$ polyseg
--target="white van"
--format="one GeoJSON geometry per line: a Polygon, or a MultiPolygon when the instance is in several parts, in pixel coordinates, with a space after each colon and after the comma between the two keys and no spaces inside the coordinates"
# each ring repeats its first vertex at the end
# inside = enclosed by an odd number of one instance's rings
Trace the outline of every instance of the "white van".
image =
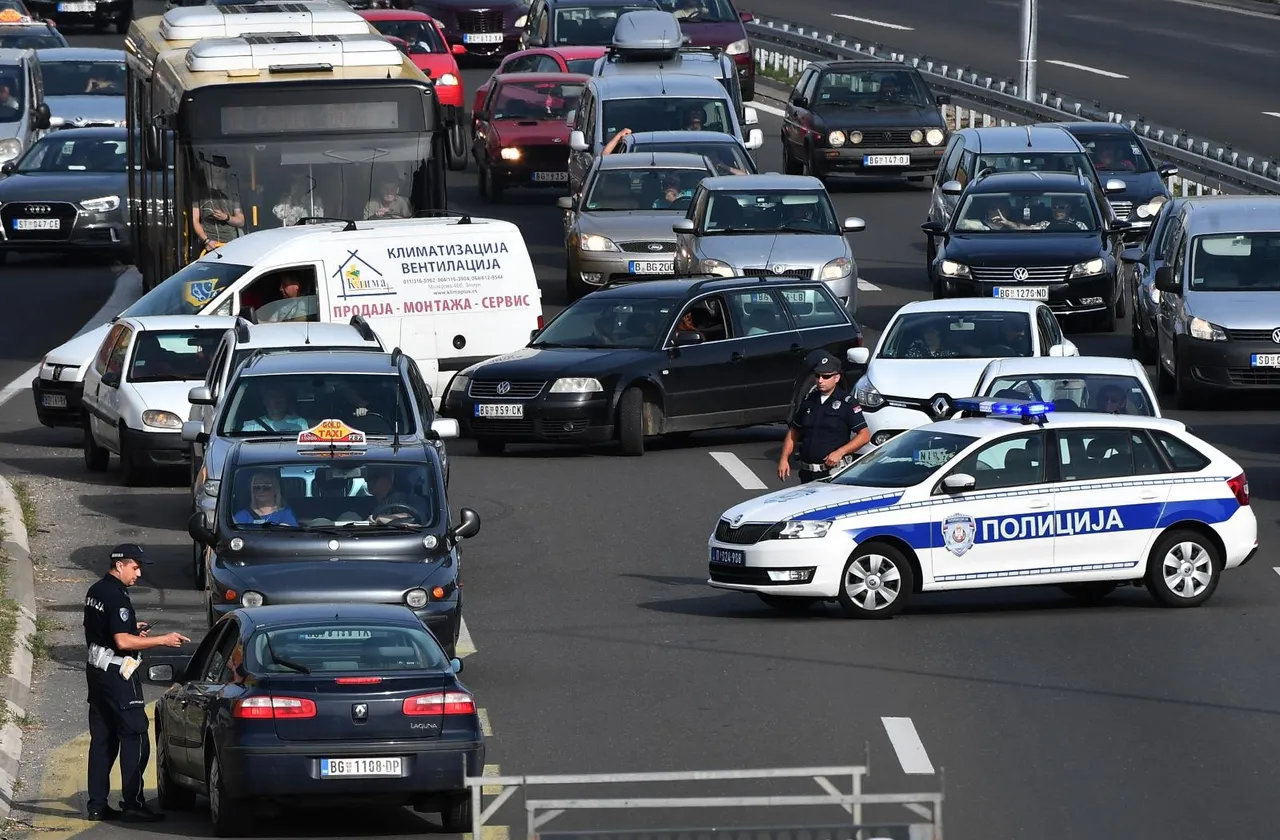
{"type": "MultiPolygon", "coordinates": [[[[387,347],[397,347],[416,361],[437,403],[453,374],[479,361],[520,349],[543,323],[541,295],[525,242],[517,226],[503,220],[459,217],[306,224],[258,231],[228,243],[166,279],[118,316],[185,315],[235,315],[252,308],[261,322],[274,319],[348,323],[353,315],[362,315],[387,347]],[[292,302],[282,301],[281,279],[300,277],[302,295],[292,302]]],[[[45,425],[79,425],[83,418],[83,374],[110,327],[109,323],[78,337],[47,353],[33,389],[38,414],[45,425]]]]}

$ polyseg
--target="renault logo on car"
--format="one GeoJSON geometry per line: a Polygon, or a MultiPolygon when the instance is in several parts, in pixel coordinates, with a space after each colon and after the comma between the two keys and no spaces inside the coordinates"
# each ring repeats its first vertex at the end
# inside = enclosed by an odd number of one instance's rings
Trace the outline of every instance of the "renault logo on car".
{"type": "Polygon", "coordinates": [[[497,385],[496,392],[500,395],[506,395],[511,389],[511,383],[508,381],[502,381],[497,385]]]}
{"type": "Polygon", "coordinates": [[[939,395],[934,398],[929,405],[935,418],[941,419],[945,417],[950,413],[951,407],[951,403],[945,396],[939,395]]]}
{"type": "Polygon", "coordinates": [[[368,719],[368,708],[367,704],[362,703],[358,703],[352,705],[352,718],[356,721],[363,721],[368,719]]]}
{"type": "Polygon", "coordinates": [[[1029,273],[1027,269],[1023,267],[1018,267],[1014,269],[1012,276],[1018,282],[1026,281],[1028,279],[1029,273]]]}

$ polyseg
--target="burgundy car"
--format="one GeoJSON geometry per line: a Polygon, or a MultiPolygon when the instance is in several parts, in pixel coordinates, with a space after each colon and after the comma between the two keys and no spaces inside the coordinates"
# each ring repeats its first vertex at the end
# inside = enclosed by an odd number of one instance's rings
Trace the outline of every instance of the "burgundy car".
{"type": "Polygon", "coordinates": [[[506,55],[519,49],[520,31],[524,25],[528,6],[527,0],[413,0],[412,8],[428,14],[439,23],[449,44],[463,44],[469,57],[493,57],[506,55]]]}
{"type": "MultiPolygon", "coordinates": [[[[604,46],[566,46],[528,49],[513,53],[504,58],[495,71],[494,76],[509,73],[578,73],[591,74],[597,60],[608,50],[604,46]]],[[[472,110],[473,115],[480,111],[490,88],[491,78],[476,89],[472,110]]]]}
{"type": "Polygon", "coordinates": [[[588,77],[582,74],[552,73],[499,74],[492,79],[489,94],[477,116],[473,152],[479,171],[479,189],[488,202],[497,202],[505,189],[516,186],[565,188],[568,181],[568,115],[577,107],[588,77]]]}
{"type": "Polygon", "coordinates": [[[754,97],[755,67],[749,39],[744,24],[755,19],[751,13],[737,11],[730,0],[656,0],[661,7],[675,15],[680,24],[682,33],[690,38],[690,46],[703,46],[722,47],[733,59],[737,68],[744,101],[751,101],[754,97]]]}

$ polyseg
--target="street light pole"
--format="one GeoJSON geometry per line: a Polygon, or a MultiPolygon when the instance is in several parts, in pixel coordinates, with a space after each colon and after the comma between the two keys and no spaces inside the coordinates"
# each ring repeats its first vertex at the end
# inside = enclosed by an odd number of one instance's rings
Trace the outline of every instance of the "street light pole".
{"type": "Polygon", "coordinates": [[[1021,37],[1019,90],[1026,101],[1034,101],[1037,97],[1036,67],[1037,57],[1038,0],[1022,0],[1021,13],[1021,37]]]}

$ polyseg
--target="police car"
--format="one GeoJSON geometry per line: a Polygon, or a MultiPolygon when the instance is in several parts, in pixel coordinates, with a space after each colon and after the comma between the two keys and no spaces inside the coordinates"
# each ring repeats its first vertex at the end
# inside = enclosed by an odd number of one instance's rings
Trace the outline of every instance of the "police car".
{"type": "Polygon", "coordinates": [[[962,417],[908,430],[831,478],[765,495],[727,510],[709,540],[711,587],[756,593],[770,606],[799,612],[820,601],[836,600],[847,618],[891,618],[918,592],[1023,585],[1058,585],[1080,599],[1100,598],[1122,584],[1145,585],[1158,602],[1173,607],[1197,607],[1214,595],[1222,570],[1244,565],[1257,551],[1257,523],[1249,502],[1248,480],[1241,466],[1216,448],[1190,434],[1182,423],[1165,418],[1089,413],[1055,413],[1051,402],[971,398],[953,400],[962,417]]]}

